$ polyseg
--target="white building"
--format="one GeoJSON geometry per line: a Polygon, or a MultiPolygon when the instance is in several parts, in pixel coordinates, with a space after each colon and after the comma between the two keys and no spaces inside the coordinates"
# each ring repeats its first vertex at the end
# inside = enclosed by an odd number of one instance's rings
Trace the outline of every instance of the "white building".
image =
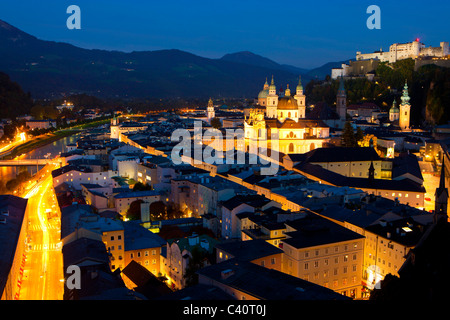
{"type": "Polygon", "coordinates": [[[406,43],[394,43],[389,47],[389,51],[385,52],[381,50],[372,53],[364,54],[360,52],[356,52],[356,59],[359,60],[377,59],[382,62],[386,62],[393,63],[399,60],[407,59],[409,58],[416,59],[420,57],[444,57],[449,55],[449,42],[440,42],[440,47],[427,47],[417,39],[415,41],[406,43]]]}
{"type": "Polygon", "coordinates": [[[77,190],[82,190],[81,184],[97,184],[103,187],[106,187],[112,185],[111,177],[117,176],[119,172],[110,170],[106,171],[98,172],[93,172],[89,170],[82,171],[83,169],[69,165],[63,167],[52,171],[53,181],[53,187],[56,187],[60,185],[65,182],[70,185],[77,190]]]}

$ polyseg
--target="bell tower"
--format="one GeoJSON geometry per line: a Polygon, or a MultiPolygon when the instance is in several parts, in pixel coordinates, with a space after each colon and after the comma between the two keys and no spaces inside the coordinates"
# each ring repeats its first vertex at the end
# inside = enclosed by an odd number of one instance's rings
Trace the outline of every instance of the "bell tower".
{"type": "Polygon", "coordinates": [[[270,83],[269,89],[269,93],[267,97],[266,115],[270,118],[276,118],[277,116],[278,96],[276,93],[276,87],[274,83],[274,79],[272,75],[271,85],[270,83]]]}
{"type": "Polygon", "coordinates": [[[410,102],[410,98],[408,94],[408,86],[406,82],[404,87],[403,92],[401,99],[400,109],[399,120],[399,126],[402,131],[408,130],[410,127],[410,110],[411,106],[409,100],[410,102]]]}
{"type": "Polygon", "coordinates": [[[299,117],[297,118],[301,119],[305,118],[306,106],[305,102],[306,98],[303,92],[303,87],[301,81],[301,77],[299,77],[299,82],[296,88],[296,95],[293,97],[296,99],[298,107],[299,115],[299,117]]]}
{"type": "Polygon", "coordinates": [[[436,189],[435,196],[435,210],[433,219],[435,223],[436,222],[441,218],[445,218],[447,221],[448,217],[447,209],[448,207],[448,196],[449,198],[448,190],[445,185],[445,155],[442,162],[439,187],[436,189]]]}
{"type": "Polygon", "coordinates": [[[208,102],[207,111],[207,119],[210,124],[211,122],[211,121],[215,116],[215,112],[213,102],[211,98],[210,98],[208,102]]]}
{"type": "Polygon", "coordinates": [[[336,111],[339,116],[341,121],[346,121],[347,109],[346,99],[347,97],[344,85],[343,77],[341,75],[340,79],[340,83],[339,88],[337,93],[336,106],[336,111]]]}

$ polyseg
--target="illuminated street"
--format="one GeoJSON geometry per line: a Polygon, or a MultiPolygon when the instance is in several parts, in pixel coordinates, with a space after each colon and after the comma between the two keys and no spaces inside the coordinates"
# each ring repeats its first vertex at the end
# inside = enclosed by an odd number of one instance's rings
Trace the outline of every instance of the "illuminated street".
{"type": "MultiPolygon", "coordinates": [[[[59,210],[57,205],[56,198],[52,185],[51,170],[44,169],[40,172],[45,172],[44,176],[40,175],[40,181],[28,191],[24,198],[29,198],[28,208],[29,220],[27,257],[20,295],[20,300],[61,300],[63,296],[63,276],[62,257],[60,239],[60,223],[59,210]]],[[[45,168],[56,168],[52,164],[45,168]]]]}

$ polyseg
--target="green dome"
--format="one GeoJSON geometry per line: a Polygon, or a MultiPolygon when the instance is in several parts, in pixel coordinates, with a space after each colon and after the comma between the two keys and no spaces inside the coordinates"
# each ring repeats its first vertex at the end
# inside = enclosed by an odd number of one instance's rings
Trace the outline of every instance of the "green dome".
{"type": "Polygon", "coordinates": [[[258,99],[263,99],[267,98],[268,94],[269,94],[269,90],[268,89],[266,90],[261,90],[258,95],[258,99]]]}
{"type": "Polygon", "coordinates": [[[397,106],[396,99],[395,101],[394,99],[393,104],[389,111],[391,113],[398,113],[400,112],[398,107],[397,106]]]}

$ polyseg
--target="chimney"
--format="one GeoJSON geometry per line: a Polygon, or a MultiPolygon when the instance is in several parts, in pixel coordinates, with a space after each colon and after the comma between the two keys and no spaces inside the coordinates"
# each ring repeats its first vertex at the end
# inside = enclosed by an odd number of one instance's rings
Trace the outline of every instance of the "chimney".
{"type": "Polygon", "coordinates": [[[190,246],[194,246],[198,244],[199,244],[199,238],[198,234],[194,232],[193,234],[192,232],[192,235],[188,237],[188,242],[190,246]]]}
{"type": "Polygon", "coordinates": [[[231,269],[226,269],[221,272],[221,279],[225,280],[226,279],[233,275],[234,275],[235,271],[231,269]]]}

